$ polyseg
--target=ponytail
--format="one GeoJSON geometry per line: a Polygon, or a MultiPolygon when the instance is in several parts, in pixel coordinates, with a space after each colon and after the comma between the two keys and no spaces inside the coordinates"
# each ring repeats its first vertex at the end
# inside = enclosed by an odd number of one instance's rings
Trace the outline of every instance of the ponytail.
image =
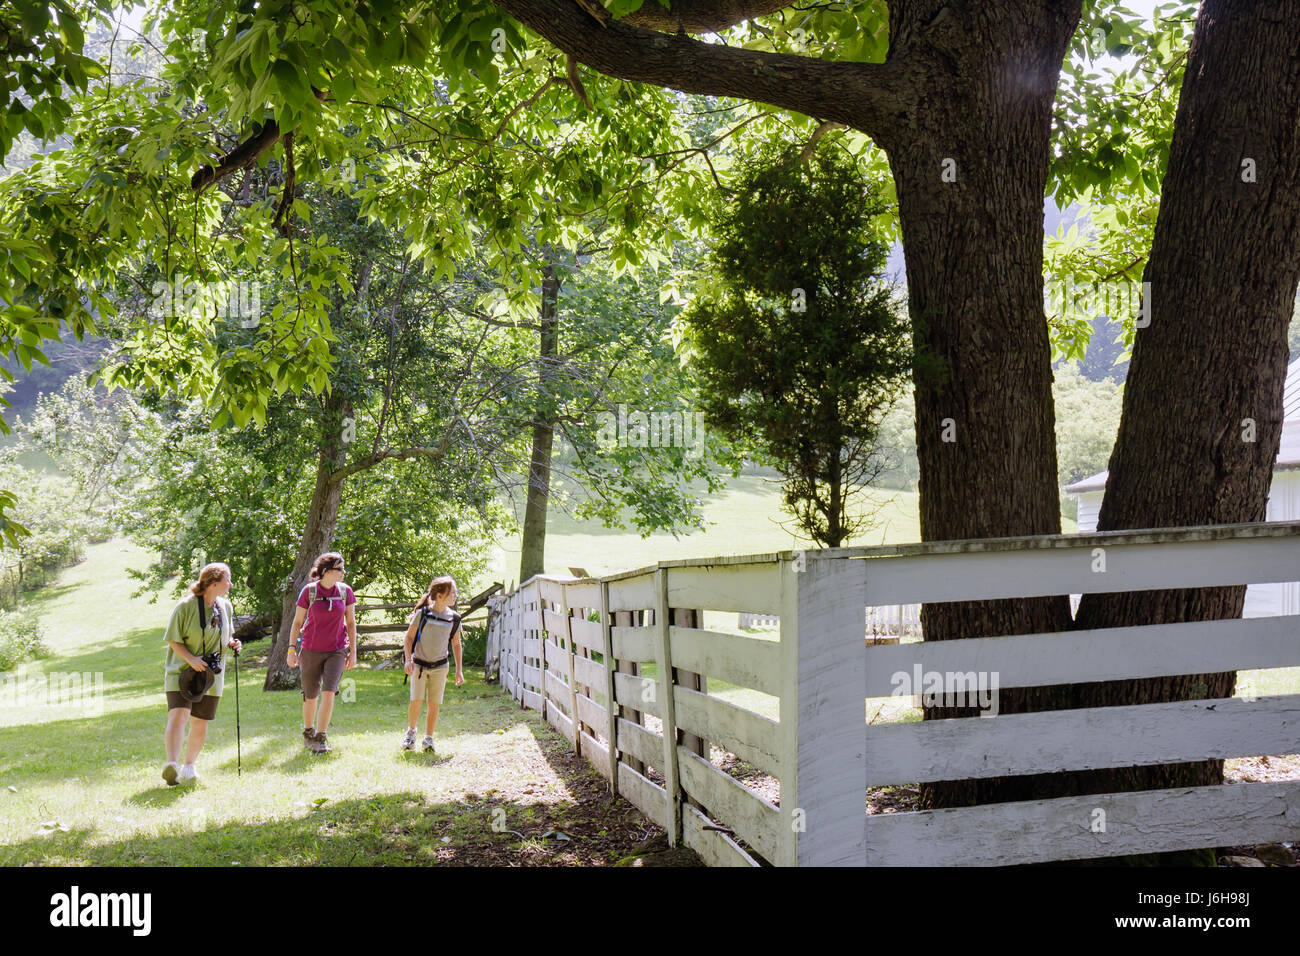
{"type": "Polygon", "coordinates": [[[331,570],[335,570],[344,563],[342,555],[337,552],[328,552],[318,556],[314,563],[309,575],[309,581],[315,581],[321,579],[325,573],[331,570]]]}
{"type": "Polygon", "coordinates": [[[416,611],[432,605],[438,596],[447,592],[455,586],[454,578],[450,576],[441,576],[433,578],[426,592],[415,606],[416,611]]]}

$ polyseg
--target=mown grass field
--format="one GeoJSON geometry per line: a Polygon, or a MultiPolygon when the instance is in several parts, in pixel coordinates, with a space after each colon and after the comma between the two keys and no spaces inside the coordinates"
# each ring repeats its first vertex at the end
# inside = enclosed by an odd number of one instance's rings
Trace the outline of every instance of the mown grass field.
{"type": "MultiPolygon", "coordinates": [[[[545,565],[551,573],[567,573],[571,567],[583,568],[595,575],[651,565],[658,560],[772,552],[809,547],[809,540],[793,535],[791,520],[781,512],[779,487],[773,480],[755,474],[728,478],[728,489],[715,496],[702,496],[706,529],[678,537],[660,532],[643,537],[633,528],[609,529],[597,522],[576,520],[557,504],[549,510],[545,565]]],[[[920,541],[917,493],[883,488],[872,493],[873,527],[845,544],[855,546],[920,541]]],[[[489,580],[518,581],[520,549],[519,534],[502,538],[493,557],[489,580]]],[[[1067,521],[1067,531],[1074,531],[1074,522],[1067,521]]]]}

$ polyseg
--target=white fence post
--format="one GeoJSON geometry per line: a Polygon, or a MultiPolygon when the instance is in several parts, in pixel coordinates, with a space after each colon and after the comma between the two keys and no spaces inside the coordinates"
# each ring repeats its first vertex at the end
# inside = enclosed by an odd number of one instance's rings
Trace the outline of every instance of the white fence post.
{"type": "Polygon", "coordinates": [[[600,613],[602,629],[602,652],[604,660],[605,674],[604,689],[608,714],[607,737],[610,765],[610,793],[618,795],[618,771],[619,759],[617,745],[617,733],[618,705],[615,700],[614,679],[613,675],[615,670],[611,631],[612,623],[609,608],[609,583],[602,580],[600,584],[600,613]]]}
{"type": "MultiPolygon", "coordinates": [[[[787,650],[786,665],[793,656],[796,688],[790,712],[796,725],[788,730],[794,740],[792,776],[797,804],[786,803],[786,781],[782,780],[781,807],[794,832],[795,865],[864,865],[866,861],[866,656],[863,630],[865,561],[817,556],[806,552],[800,572],[793,563],[783,569],[782,644],[786,643],[786,614],[796,618],[794,647],[787,650]],[[791,819],[792,805],[803,819],[791,819]],[[792,593],[794,608],[785,605],[792,593]]],[[[783,689],[781,722],[784,726],[787,713],[783,689]]]]}
{"type": "Polygon", "coordinates": [[[561,594],[561,612],[564,622],[564,637],[567,654],[570,707],[570,713],[574,735],[573,745],[575,755],[581,755],[581,726],[578,715],[577,702],[577,685],[572,623],[568,599],[568,583],[560,584],[561,594]]]}
{"type": "Polygon", "coordinates": [[[658,676],[657,687],[665,760],[662,768],[668,804],[669,825],[667,829],[670,846],[676,846],[681,842],[682,830],[681,795],[679,789],[678,761],[670,635],[671,624],[668,603],[668,571],[661,567],[655,572],[655,621],[658,640],[657,666],[658,676]]]}

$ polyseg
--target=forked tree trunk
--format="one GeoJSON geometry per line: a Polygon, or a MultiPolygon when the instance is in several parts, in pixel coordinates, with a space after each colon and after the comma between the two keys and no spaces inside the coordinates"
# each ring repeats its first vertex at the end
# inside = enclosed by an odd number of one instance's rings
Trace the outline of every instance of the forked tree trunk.
{"type": "MultiPolygon", "coordinates": [[[[1139,331],[1126,385],[1122,418],[1098,530],[1185,526],[1263,520],[1281,429],[1281,396],[1287,361],[1286,333],[1300,276],[1300,59],[1300,0],[1226,20],[1226,2],[1204,4],[1189,57],[1152,253],[1144,279],[1151,283],[1150,326],[1139,331]]],[[[1222,781],[1222,760],[989,780],[971,787],[980,800],[1006,800],[1216,784],[1222,781]]],[[[1232,696],[1236,674],[1222,673],[1044,688],[1002,695],[1001,712],[1122,705],[1232,696]]],[[[1093,628],[1239,617],[1244,587],[1087,595],[1072,626],[1093,628]]],[[[967,796],[965,784],[929,787],[930,805],[950,805],[967,796]]]]}

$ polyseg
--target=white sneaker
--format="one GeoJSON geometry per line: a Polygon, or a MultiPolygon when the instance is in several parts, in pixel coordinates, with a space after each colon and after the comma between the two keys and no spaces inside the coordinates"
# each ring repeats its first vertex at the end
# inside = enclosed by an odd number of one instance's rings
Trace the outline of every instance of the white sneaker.
{"type": "Polygon", "coordinates": [[[178,780],[178,773],[180,768],[177,762],[172,761],[165,764],[162,770],[162,777],[169,787],[177,784],[178,780]]]}
{"type": "Polygon", "coordinates": [[[434,741],[431,735],[427,735],[423,738],[422,745],[422,750],[427,753],[431,753],[435,752],[435,748],[434,741]]]}
{"type": "Polygon", "coordinates": [[[414,728],[408,728],[402,740],[401,749],[410,751],[415,749],[416,731],[414,728]]]}
{"type": "Polygon", "coordinates": [[[195,765],[191,763],[187,763],[182,766],[179,774],[178,783],[183,784],[192,784],[197,782],[198,776],[195,765]]]}

